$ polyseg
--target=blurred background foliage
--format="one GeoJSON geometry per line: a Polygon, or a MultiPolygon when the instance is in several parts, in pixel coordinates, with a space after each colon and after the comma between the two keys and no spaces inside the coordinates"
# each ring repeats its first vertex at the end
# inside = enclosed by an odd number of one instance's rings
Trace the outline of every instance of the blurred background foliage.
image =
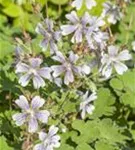
{"type": "MultiPolygon", "coordinates": [[[[68,127],[67,132],[63,133],[61,131],[61,147],[57,150],[131,150],[135,150],[135,71],[134,67],[135,61],[135,54],[131,47],[131,43],[135,38],[135,2],[124,6],[123,12],[125,15],[119,23],[115,25],[108,25],[112,30],[114,37],[113,42],[125,48],[129,49],[133,56],[132,62],[128,62],[129,70],[122,76],[115,76],[108,81],[99,83],[97,86],[98,99],[94,103],[96,109],[92,115],[88,116],[88,120],[83,121],[78,118],[77,110],[78,102],[78,96],[77,96],[74,88],[63,91],[53,86],[48,87],[40,91],[42,97],[48,100],[48,105],[45,106],[55,115],[56,113],[59,115],[50,120],[49,124],[58,124],[62,129],[68,127]],[[59,111],[60,106],[62,106],[61,110],[59,111]],[[50,108],[50,101],[52,105],[50,108]],[[64,115],[60,116],[62,112],[64,115]],[[62,102],[66,101],[66,103],[62,102]]],[[[20,150],[22,144],[25,139],[23,139],[23,131],[16,127],[14,123],[11,119],[11,117],[15,110],[13,104],[14,100],[23,92],[22,87],[18,85],[17,78],[14,72],[14,55],[16,40],[17,36],[26,42],[31,36],[35,52],[38,53],[42,50],[38,47],[40,37],[36,36],[35,29],[36,25],[44,18],[48,16],[56,21],[60,25],[65,22],[65,14],[72,10],[71,5],[70,7],[71,0],[37,0],[33,1],[23,0],[0,0],[0,136],[0,150],[20,150]]],[[[97,7],[95,7],[89,12],[93,15],[99,16],[102,11],[102,5],[105,0],[97,0],[97,7]]],[[[95,88],[94,81],[90,80],[83,84],[89,89],[95,88]]],[[[81,16],[86,10],[85,6],[77,13],[81,16]]],[[[32,90],[24,92],[29,94],[32,90]]]]}

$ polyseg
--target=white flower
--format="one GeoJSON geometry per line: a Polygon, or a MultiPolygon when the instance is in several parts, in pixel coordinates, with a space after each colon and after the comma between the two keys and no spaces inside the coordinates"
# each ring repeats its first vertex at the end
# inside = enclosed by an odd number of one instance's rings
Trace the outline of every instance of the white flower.
{"type": "Polygon", "coordinates": [[[94,0],[74,0],[71,5],[74,7],[76,7],[77,10],[81,9],[83,2],[85,2],[86,6],[88,9],[92,9],[92,7],[96,6],[96,1],[94,0]]]}
{"type": "Polygon", "coordinates": [[[53,150],[53,148],[57,148],[60,147],[60,141],[59,143],[60,139],[60,136],[56,134],[58,132],[58,128],[53,125],[49,128],[49,132],[48,133],[42,132],[39,133],[39,138],[41,141],[41,143],[35,145],[33,150],[53,150]]]}
{"type": "Polygon", "coordinates": [[[87,90],[86,92],[82,97],[82,102],[80,104],[80,108],[82,120],[83,118],[84,120],[86,113],[91,114],[93,113],[91,112],[93,112],[95,108],[91,103],[93,101],[97,99],[97,96],[95,92],[93,93],[89,96],[88,97],[89,93],[87,90]]]}
{"type": "Polygon", "coordinates": [[[135,41],[132,42],[132,48],[134,52],[135,50],[135,41]]]}
{"type": "Polygon", "coordinates": [[[119,7],[115,5],[110,2],[106,2],[103,4],[104,8],[101,16],[103,17],[107,17],[108,22],[113,24],[117,24],[115,23],[121,19],[123,15],[120,11],[120,8],[119,7]]]}
{"type": "Polygon", "coordinates": [[[115,46],[112,45],[108,47],[108,54],[105,53],[105,55],[103,52],[101,60],[102,65],[100,69],[100,71],[103,73],[101,74],[107,78],[109,78],[111,76],[113,67],[114,67],[117,73],[121,75],[126,71],[127,71],[128,68],[127,67],[124,63],[121,62],[129,60],[132,58],[131,54],[129,54],[128,50],[124,50],[119,53],[118,52],[119,48],[115,46]]]}

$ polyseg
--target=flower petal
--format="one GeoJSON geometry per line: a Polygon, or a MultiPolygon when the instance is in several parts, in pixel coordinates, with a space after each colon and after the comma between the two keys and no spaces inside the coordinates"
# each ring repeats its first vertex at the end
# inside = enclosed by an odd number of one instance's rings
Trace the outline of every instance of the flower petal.
{"type": "Polygon", "coordinates": [[[29,68],[29,66],[27,64],[23,63],[18,63],[16,66],[16,71],[14,72],[19,73],[28,72],[29,68]]]}
{"type": "Polygon", "coordinates": [[[72,71],[68,71],[65,73],[64,82],[67,86],[70,82],[72,83],[74,81],[74,77],[72,71]]]}
{"type": "Polygon", "coordinates": [[[31,117],[29,121],[28,122],[28,131],[31,133],[35,132],[38,128],[38,123],[35,117],[31,117]]]}
{"type": "Polygon", "coordinates": [[[46,123],[48,122],[48,118],[50,115],[49,111],[45,110],[40,110],[42,111],[38,111],[36,114],[36,118],[41,121],[41,122],[46,123]]]}
{"type": "Polygon", "coordinates": [[[45,67],[41,68],[38,72],[38,73],[40,76],[49,80],[52,80],[51,74],[49,73],[51,73],[51,69],[48,67],[45,67]]]}
{"type": "Polygon", "coordinates": [[[40,45],[39,45],[42,49],[42,51],[46,51],[48,47],[49,41],[47,39],[43,39],[45,40],[41,41],[40,45]]]}
{"type": "Polygon", "coordinates": [[[116,70],[117,73],[121,75],[128,70],[127,66],[124,64],[120,62],[118,62],[114,64],[114,66],[116,70]]]}
{"type": "Polygon", "coordinates": [[[46,101],[39,96],[35,96],[32,100],[31,105],[33,110],[34,109],[40,109],[38,108],[42,107],[45,102],[46,101]]]}
{"type": "Polygon", "coordinates": [[[81,117],[83,120],[85,117],[85,113],[86,115],[85,107],[83,110],[82,108],[81,117]]]}
{"type": "Polygon", "coordinates": [[[44,144],[40,143],[42,144],[36,144],[33,149],[34,150],[44,150],[45,149],[44,144]]]}
{"type": "Polygon", "coordinates": [[[82,7],[83,0],[74,0],[71,5],[73,6],[71,7],[76,7],[77,11],[78,10],[82,7]]]}
{"type": "Polygon", "coordinates": [[[110,56],[114,56],[118,54],[118,52],[119,48],[116,46],[111,45],[111,46],[108,47],[108,52],[110,56]]]}
{"type": "Polygon", "coordinates": [[[56,53],[56,56],[53,56],[52,59],[62,63],[65,62],[65,58],[63,54],[59,51],[56,53]]]}
{"type": "Polygon", "coordinates": [[[47,136],[47,133],[41,131],[40,133],[39,131],[39,139],[42,141],[44,141],[47,136]]]}
{"type": "Polygon", "coordinates": [[[58,127],[55,127],[53,124],[49,129],[49,134],[48,132],[49,136],[54,136],[58,131],[58,127]]]}
{"type": "MultiPolygon", "coordinates": [[[[70,23],[71,21],[74,25],[75,24],[80,21],[79,20],[79,19],[75,11],[70,12],[72,13],[66,15],[66,17],[69,21],[70,19],[70,23]]],[[[79,0],[79,1],[80,1],[81,0],[79,0]]]]}
{"type": "Polygon", "coordinates": [[[132,58],[131,53],[130,55],[128,50],[123,50],[125,51],[120,52],[118,56],[118,58],[120,61],[124,61],[129,60],[132,58]]]}
{"type": "Polygon", "coordinates": [[[55,65],[50,68],[53,70],[53,77],[56,78],[57,77],[65,71],[65,67],[61,65],[55,65]]]}
{"type": "Polygon", "coordinates": [[[40,87],[44,87],[45,85],[45,83],[43,79],[38,75],[34,77],[33,80],[33,84],[35,89],[39,89],[40,87]]]}
{"type": "Polygon", "coordinates": [[[20,108],[24,110],[28,110],[29,109],[29,105],[27,100],[25,96],[22,95],[18,97],[20,98],[15,101],[15,102],[20,108]]]}
{"type": "Polygon", "coordinates": [[[62,25],[61,27],[62,33],[62,35],[66,35],[70,34],[76,30],[76,26],[74,25],[62,25]]]}
{"type": "Polygon", "coordinates": [[[25,113],[17,113],[19,114],[14,114],[12,117],[14,121],[15,121],[17,126],[19,126],[23,125],[26,120],[27,116],[25,113]]]}
{"type": "Polygon", "coordinates": [[[34,68],[39,67],[42,62],[42,59],[38,58],[31,58],[29,59],[30,65],[34,68]]]}
{"type": "Polygon", "coordinates": [[[70,51],[69,58],[70,62],[75,63],[79,58],[79,56],[78,55],[73,53],[73,51],[70,51]]]}
{"type": "Polygon", "coordinates": [[[54,42],[54,40],[51,40],[50,43],[50,50],[51,54],[53,54],[57,52],[58,51],[58,47],[57,46],[54,42]]]}
{"type": "Polygon", "coordinates": [[[27,86],[31,78],[31,75],[30,74],[26,74],[22,76],[21,76],[19,80],[19,85],[20,83],[23,87],[27,86]]]}
{"type": "Polygon", "coordinates": [[[92,114],[95,108],[95,106],[91,105],[87,106],[86,105],[86,110],[88,114],[92,114]]]}
{"type": "Polygon", "coordinates": [[[94,0],[86,0],[86,5],[88,9],[90,9],[94,6],[96,6],[96,1],[94,0]]]}

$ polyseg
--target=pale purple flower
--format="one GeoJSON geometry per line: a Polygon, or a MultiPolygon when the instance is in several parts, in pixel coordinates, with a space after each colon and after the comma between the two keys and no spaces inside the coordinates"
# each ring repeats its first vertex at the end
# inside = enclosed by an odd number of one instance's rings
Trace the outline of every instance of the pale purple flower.
{"type": "Polygon", "coordinates": [[[77,12],[73,11],[71,13],[66,15],[66,17],[71,23],[72,24],[64,25],[61,26],[63,36],[64,35],[68,35],[72,33],[74,33],[73,38],[72,36],[71,42],[73,43],[77,42],[76,43],[82,42],[83,38],[83,35],[85,35],[87,31],[87,26],[89,22],[90,17],[87,11],[82,18],[79,18],[76,13],[77,12]]]}
{"type": "Polygon", "coordinates": [[[106,46],[108,44],[106,43],[109,37],[107,32],[102,32],[102,31],[98,29],[99,30],[90,30],[93,28],[89,28],[89,29],[86,35],[86,39],[91,50],[92,48],[92,50],[99,49],[100,47],[101,50],[105,49],[106,46]]]}
{"type": "Polygon", "coordinates": [[[107,17],[108,22],[114,24],[118,23],[116,22],[119,21],[122,17],[123,15],[120,11],[119,5],[118,7],[117,5],[110,3],[112,2],[105,2],[103,5],[104,8],[102,14],[103,17],[107,17]]]}
{"type": "Polygon", "coordinates": [[[53,77],[55,78],[61,75],[62,74],[64,74],[64,84],[69,85],[70,82],[71,84],[74,80],[74,74],[79,75],[85,74],[89,74],[90,72],[90,68],[85,65],[83,66],[76,66],[75,64],[79,58],[80,57],[76,54],[75,54],[71,51],[69,55],[69,58],[68,59],[64,57],[62,53],[61,52],[57,52],[57,55],[52,57],[52,59],[53,59],[61,63],[61,65],[55,65],[50,68],[53,70],[53,77]]]}
{"type": "Polygon", "coordinates": [[[92,9],[92,7],[96,6],[96,1],[94,0],[74,0],[71,5],[74,7],[76,7],[77,10],[81,9],[81,8],[83,4],[84,3],[85,3],[87,8],[90,9],[92,9]]]}
{"type": "Polygon", "coordinates": [[[22,112],[20,113],[14,114],[12,117],[15,122],[17,126],[20,126],[24,124],[24,123],[28,124],[28,132],[36,132],[38,128],[38,120],[41,121],[41,122],[46,124],[48,122],[48,118],[50,115],[50,113],[46,110],[39,110],[40,106],[41,108],[45,102],[44,99],[43,99],[38,96],[33,97],[31,102],[29,105],[27,98],[25,96],[21,95],[15,102],[22,110],[22,112]]]}
{"type": "Polygon", "coordinates": [[[104,77],[109,78],[111,76],[113,68],[115,68],[116,72],[121,75],[126,71],[127,71],[128,67],[123,63],[121,62],[125,61],[130,60],[132,57],[128,50],[124,50],[118,53],[119,48],[115,46],[112,45],[108,47],[108,53],[103,53],[102,56],[101,61],[102,65],[100,69],[101,72],[103,76],[106,76],[104,77]]]}
{"type": "Polygon", "coordinates": [[[46,51],[49,46],[50,49],[51,54],[53,54],[58,51],[58,48],[56,43],[60,40],[61,36],[61,32],[59,31],[54,31],[54,25],[53,21],[49,19],[45,19],[43,23],[44,24],[38,23],[38,24],[36,28],[36,32],[39,34],[43,35],[44,38],[43,41],[41,41],[40,45],[43,49],[43,51],[46,51]]]}
{"type": "Polygon", "coordinates": [[[33,150],[54,150],[52,149],[60,147],[60,136],[56,134],[58,132],[58,128],[53,125],[49,128],[49,132],[48,133],[41,131],[43,132],[39,132],[39,138],[41,142],[41,143],[35,145],[33,150]]]}
{"type": "Polygon", "coordinates": [[[31,58],[28,60],[29,64],[28,64],[21,62],[16,65],[16,73],[19,73],[21,75],[19,79],[19,83],[24,87],[27,86],[31,79],[33,80],[33,84],[35,89],[37,89],[41,87],[44,87],[45,86],[45,82],[44,82],[43,78],[50,80],[51,80],[51,69],[48,67],[44,67],[40,68],[40,66],[42,62],[43,61],[39,58],[31,58]]]}
{"type": "Polygon", "coordinates": [[[91,114],[92,114],[95,108],[93,104],[90,103],[97,99],[97,96],[95,92],[93,93],[89,96],[89,92],[87,90],[86,92],[82,97],[82,102],[80,104],[81,118],[84,119],[86,114],[86,113],[91,114]]]}
{"type": "Polygon", "coordinates": [[[104,49],[106,45],[106,41],[108,40],[108,34],[106,32],[102,32],[100,29],[100,27],[104,26],[105,24],[104,20],[100,17],[91,16],[89,20],[89,22],[90,26],[89,26],[85,36],[86,36],[86,39],[91,50],[92,49],[96,49],[100,48],[102,50],[104,49]]]}

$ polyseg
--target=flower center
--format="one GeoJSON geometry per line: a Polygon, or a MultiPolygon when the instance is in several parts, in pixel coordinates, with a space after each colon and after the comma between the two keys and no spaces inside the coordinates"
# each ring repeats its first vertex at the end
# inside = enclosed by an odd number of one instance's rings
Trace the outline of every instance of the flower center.
{"type": "Polygon", "coordinates": [[[29,71],[30,74],[32,74],[36,75],[37,73],[37,71],[33,68],[32,67],[29,71]]]}
{"type": "Polygon", "coordinates": [[[28,109],[27,112],[31,117],[34,117],[35,113],[32,109],[28,109]]]}

